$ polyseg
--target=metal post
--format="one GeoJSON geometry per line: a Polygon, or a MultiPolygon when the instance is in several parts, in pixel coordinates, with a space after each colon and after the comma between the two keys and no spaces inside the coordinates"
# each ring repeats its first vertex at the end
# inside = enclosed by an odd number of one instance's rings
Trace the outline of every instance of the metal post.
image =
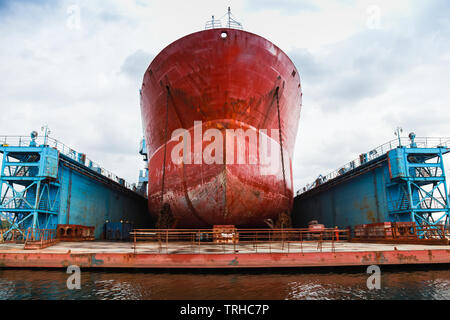
{"type": "Polygon", "coordinates": [[[303,245],[302,247],[303,241],[303,234],[301,230],[300,233],[300,241],[301,253],[303,253],[303,245]]]}
{"type": "Polygon", "coordinates": [[[411,212],[410,217],[411,221],[416,221],[417,224],[417,222],[415,218],[415,212],[413,204],[413,199],[412,194],[411,183],[409,179],[407,182],[408,195],[408,199],[409,205],[411,212]]]}
{"type": "Polygon", "coordinates": [[[271,253],[271,231],[269,231],[269,253],[271,253]]]}
{"type": "Polygon", "coordinates": [[[134,232],[134,254],[136,254],[136,229],[134,232]]]}
{"type": "MultiPolygon", "coordinates": [[[[333,231],[332,234],[332,252],[334,252],[335,251],[334,244],[335,235],[333,231]]],[[[334,229],[337,230],[337,228],[334,229]]],[[[335,231],[336,233],[338,232],[336,231],[335,231]]]]}
{"type": "MultiPolygon", "coordinates": [[[[446,210],[446,216],[445,220],[444,225],[447,225],[450,221],[450,215],[449,202],[449,198],[446,180],[444,179],[443,185],[444,185],[445,200],[446,210]]],[[[442,150],[441,148],[439,152],[441,171],[442,169],[442,175],[445,179],[445,169],[443,161],[443,157],[442,150]]]]}
{"type": "MultiPolygon", "coordinates": [[[[2,194],[3,180],[3,176],[5,165],[5,164],[7,161],[7,153],[6,151],[3,155],[2,164],[0,174],[0,207],[3,203],[4,199],[2,199],[2,194]]],[[[6,198],[6,193],[8,192],[5,192],[5,196],[6,198]]]]}
{"type": "Polygon", "coordinates": [[[319,239],[317,249],[321,248],[320,249],[320,252],[322,252],[322,233],[319,234],[319,239]]]}
{"type": "Polygon", "coordinates": [[[35,207],[33,209],[33,217],[32,228],[36,228],[37,224],[38,224],[37,215],[37,211],[39,207],[40,197],[40,190],[41,180],[40,180],[37,182],[36,193],[35,207]]]}

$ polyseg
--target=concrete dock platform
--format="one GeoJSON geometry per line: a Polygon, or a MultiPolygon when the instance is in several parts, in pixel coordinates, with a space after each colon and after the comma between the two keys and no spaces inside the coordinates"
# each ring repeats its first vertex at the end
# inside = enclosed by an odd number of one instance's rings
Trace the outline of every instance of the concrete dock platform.
{"type": "Polygon", "coordinates": [[[299,242],[260,244],[247,243],[239,244],[223,244],[203,243],[197,246],[190,243],[171,243],[167,246],[153,242],[138,243],[136,250],[131,242],[117,242],[96,241],[92,242],[62,242],[47,248],[35,250],[23,250],[23,244],[0,244],[0,267],[35,267],[60,268],[75,265],[85,268],[89,267],[114,268],[260,268],[342,266],[420,264],[429,264],[450,263],[450,246],[446,245],[377,244],[373,243],[325,242],[299,242]]]}

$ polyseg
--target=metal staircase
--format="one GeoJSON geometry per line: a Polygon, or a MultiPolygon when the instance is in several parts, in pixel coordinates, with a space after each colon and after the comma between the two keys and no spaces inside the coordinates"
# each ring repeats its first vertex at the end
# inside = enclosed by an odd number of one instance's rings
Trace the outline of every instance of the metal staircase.
{"type": "Polygon", "coordinates": [[[7,240],[10,233],[25,239],[27,228],[42,229],[56,228],[59,205],[59,200],[58,161],[59,155],[58,150],[44,144],[36,145],[36,135],[32,134],[30,144],[22,143],[11,145],[6,142],[0,144],[0,151],[3,155],[0,174],[0,217],[7,230],[3,232],[3,238],[7,240]]]}
{"type": "Polygon", "coordinates": [[[450,222],[450,208],[443,159],[444,154],[450,152],[447,144],[439,145],[435,147],[418,147],[414,140],[415,136],[410,134],[411,143],[409,147],[402,146],[389,151],[387,156],[388,160],[389,172],[390,180],[387,184],[386,193],[387,191],[388,210],[392,221],[412,221],[416,222],[417,226],[427,227],[429,230],[438,229],[442,226],[448,226],[450,222]]]}

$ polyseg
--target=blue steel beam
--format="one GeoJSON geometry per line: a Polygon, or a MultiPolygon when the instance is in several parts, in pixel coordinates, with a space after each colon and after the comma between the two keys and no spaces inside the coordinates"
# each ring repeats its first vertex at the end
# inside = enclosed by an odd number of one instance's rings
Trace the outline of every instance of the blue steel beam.
{"type": "Polygon", "coordinates": [[[52,148],[45,147],[23,146],[2,146],[0,150],[3,154],[2,168],[0,174],[0,194],[2,200],[0,204],[0,213],[11,225],[10,230],[19,229],[34,228],[39,227],[42,221],[47,226],[49,220],[58,213],[55,207],[58,202],[58,192],[54,195],[49,194],[52,187],[52,194],[59,189],[59,185],[56,185],[51,181],[56,178],[58,151],[52,148]],[[7,198],[8,192],[11,196],[11,199],[7,198]],[[9,219],[10,215],[14,216],[13,220],[9,219]],[[18,189],[19,186],[26,187],[22,189],[18,189]],[[26,217],[18,219],[19,215],[26,217]],[[3,188],[4,184],[6,187],[5,191],[3,188]]]}
{"type": "Polygon", "coordinates": [[[29,227],[56,228],[56,224],[76,224],[96,226],[96,239],[101,236],[105,222],[110,221],[128,221],[133,222],[135,227],[146,228],[153,226],[147,211],[147,202],[146,198],[132,191],[129,184],[90,161],[83,155],[59,143],[60,154],[57,149],[46,146],[6,145],[0,146],[0,153],[3,153],[0,176],[0,215],[11,224],[11,230],[15,229],[22,230],[29,227]]]}

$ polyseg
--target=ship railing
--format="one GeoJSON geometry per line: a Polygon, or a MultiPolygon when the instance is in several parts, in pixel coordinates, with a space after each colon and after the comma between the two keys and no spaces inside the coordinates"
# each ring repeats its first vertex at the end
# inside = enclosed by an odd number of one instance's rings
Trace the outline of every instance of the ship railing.
{"type": "Polygon", "coordinates": [[[222,25],[221,20],[213,18],[215,17],[213,16],[212,15],[212,20],[207,21],[205,25],[205,30],[218,28],[222,28],[222,25]]]}
{"type": "MultiPolygon", "coordinates": [[[[322,184],[338,177],[366,163],[382,156],[389,151],[402,146],[411,147],[411,140],[404,137],[400,139],[394,139],[383,144],[373,149],[366,153],[361,154],[359,157],[349,162],[330,173],[324,176],[320,175],[313,182],[298,190],[296,194],[298,195],[310,190],[322,184]]],[[[416,148],[435,148],[439,147],[446,148],[450,148],[450,138],[446,137],[416,137],[414,140],[416,148]]]]}
{"type": "Polygon", "coordinates": [[[171,254],[186,253],[270,253],[321,252],[325,251],[336,252],[336,243],[349,241],[350,229],[326,228],[319,230],[312,230],[308,228],[286,228],[284,229],[236,229],[231,232],[219,232],[212,229],[136,229],[129,233],[133,242],[133,249],[135,253],[144,252],[149,252],[171,254]]]}
{"type": "Polygon", "coordinates": [[[136,188],[135,185],[127,182],[113,173],[105,169],[95,162],[88,158],[84,155],[86,154],[80,153],[61,142],[53,138],[49,137],[45,137],[39,136],[33,139],[29,136],[0,136],[0,146],[11,146],[28,147],[34,141],[37,146],[41,146],[45,145],[57,149],[61,153],[75,161],[76,161],[96,172],[121,185],[131,190],[135,191],[136,188]]]}
{"type": "Polygon", "coordinates": [[[229,6],[228,9],[227,13],[222,16],[222,17],[218,19],[213,16],[212,15],[212,20],[207,21],[205,25],[205,29],[209,29],[220,28],[222,27],[222,21],[225,21],[225,28],[229,28],[243,30],[243,27],[241,23],[236,20],[236,19],[231,12],[231,10],[229,6]]]}

